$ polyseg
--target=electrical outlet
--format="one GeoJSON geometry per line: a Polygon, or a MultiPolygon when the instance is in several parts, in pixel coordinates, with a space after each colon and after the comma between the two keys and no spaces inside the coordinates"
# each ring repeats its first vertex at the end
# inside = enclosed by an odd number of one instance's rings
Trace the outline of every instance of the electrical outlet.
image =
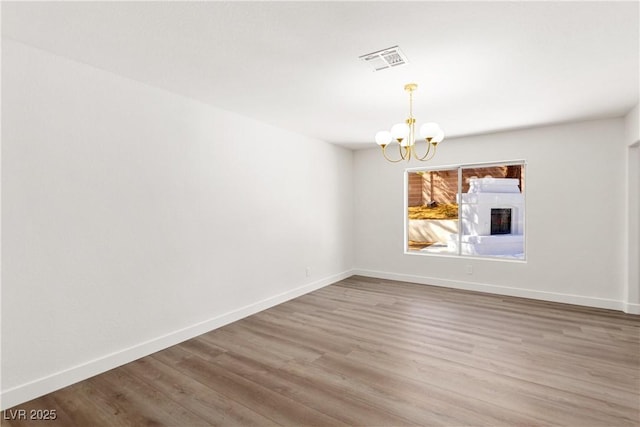
{"type": "Polygon", "coordinates": [[[466,265],[466,272],[468,275],[472,275],[473,273],[473,266],[471,265],[466,265]]]}
{"type": "Polygon", "coordinates": [[[306,277],[311,277],[311,267],[306,267],[305,270],[306,277]]]}

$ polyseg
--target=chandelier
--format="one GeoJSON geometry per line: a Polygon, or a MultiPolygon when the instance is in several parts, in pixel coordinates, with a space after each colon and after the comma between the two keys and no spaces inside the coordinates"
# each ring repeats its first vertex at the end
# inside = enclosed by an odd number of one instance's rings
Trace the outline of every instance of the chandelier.
{"type": "Polygon", "coordinates": [[[438,124],[432,122],[426,123],[421,126],[419,131],[420,139],[424,139],[426,146],[426,150],[423,155],[419,155],[416,149],[416,121],[413,115],[413,93],[417,88],[417,84],[413,83],[409,83],[404,86],[404,90],[409,93],[409,116],[404,123],[398,123],[393,126],[390,131],[378,131],[375,137],[376,143],[381,147],[384,158],[391,162],[397,162],[414,158],[420,161],[426,161],[430,160],[434,157],[438,143],[444,139],[444,133],[438,124]],[[392,145],[398,145],[399,157],[393,158],[388,156],[387,148],[392,145]]]}

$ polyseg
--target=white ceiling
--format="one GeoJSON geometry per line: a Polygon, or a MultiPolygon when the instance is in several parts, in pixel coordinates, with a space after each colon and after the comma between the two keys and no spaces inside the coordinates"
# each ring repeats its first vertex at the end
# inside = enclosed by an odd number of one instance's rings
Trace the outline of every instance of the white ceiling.
{"type": "Polygon", "coordinates": [[[639,101],[639,2],[179,2],[2,2],[2,36],[60,55],[306,135],[353,148],[371,147],[376,132],[406,118],[408,98],[402,88],[407,81],[419,83],[413,108],[418,122],[435,121],[452,137],[577,120],[624,115],[639,101]],[[357,57],[398,44],[409,60],[409,65],[374,73],[357,57]]]}

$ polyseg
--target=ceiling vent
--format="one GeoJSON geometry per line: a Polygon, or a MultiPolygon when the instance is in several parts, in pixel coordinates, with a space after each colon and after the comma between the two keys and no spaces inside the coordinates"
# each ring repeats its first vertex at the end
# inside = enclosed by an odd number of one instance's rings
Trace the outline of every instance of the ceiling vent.
{"type": "Polygon", "coordinates": [[[389,48],[360,56],[359,58],[370,66],[374,71],[378,71],[402,65],[409,63],[406,57],[401,51],[397,45],[389,48]]]}

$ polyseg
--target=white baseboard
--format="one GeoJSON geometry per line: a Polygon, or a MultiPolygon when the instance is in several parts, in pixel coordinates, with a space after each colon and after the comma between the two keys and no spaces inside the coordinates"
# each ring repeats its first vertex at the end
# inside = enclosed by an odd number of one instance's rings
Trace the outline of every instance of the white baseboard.
{"type": "Polygon", "coordinates": [[[368,277],[408,282],[467,290],[534,299],[578,305],[601,308],[619,310],[637,314],[640,312],[627,311],[626,307],[635,306],[635,310],[640,310],[640,305],[636,304],[626,304],[622,301],[608,299],[542,291],[487,284],[475,282],[459,281],[406,274],[362,269],[355,269],[351,272],[355,275],[360,275],[368,277]]]}
{"type": "Polygon", "coordinates": [[[352,270],[348,270],[293,289],[207,320],[136,345],[104,356],[16,387],[1,391],[0,396],[0,409],[4,410],[94,376],[177,344],[274,306],[344,279],[353,275],[352,270]]]}
{"type": "Polygon", "coordinates": [[[625,301],[623,310],[625,313],[632,314],[640,315],[640,304],[630,303],[626,302],[625,301]]]}

